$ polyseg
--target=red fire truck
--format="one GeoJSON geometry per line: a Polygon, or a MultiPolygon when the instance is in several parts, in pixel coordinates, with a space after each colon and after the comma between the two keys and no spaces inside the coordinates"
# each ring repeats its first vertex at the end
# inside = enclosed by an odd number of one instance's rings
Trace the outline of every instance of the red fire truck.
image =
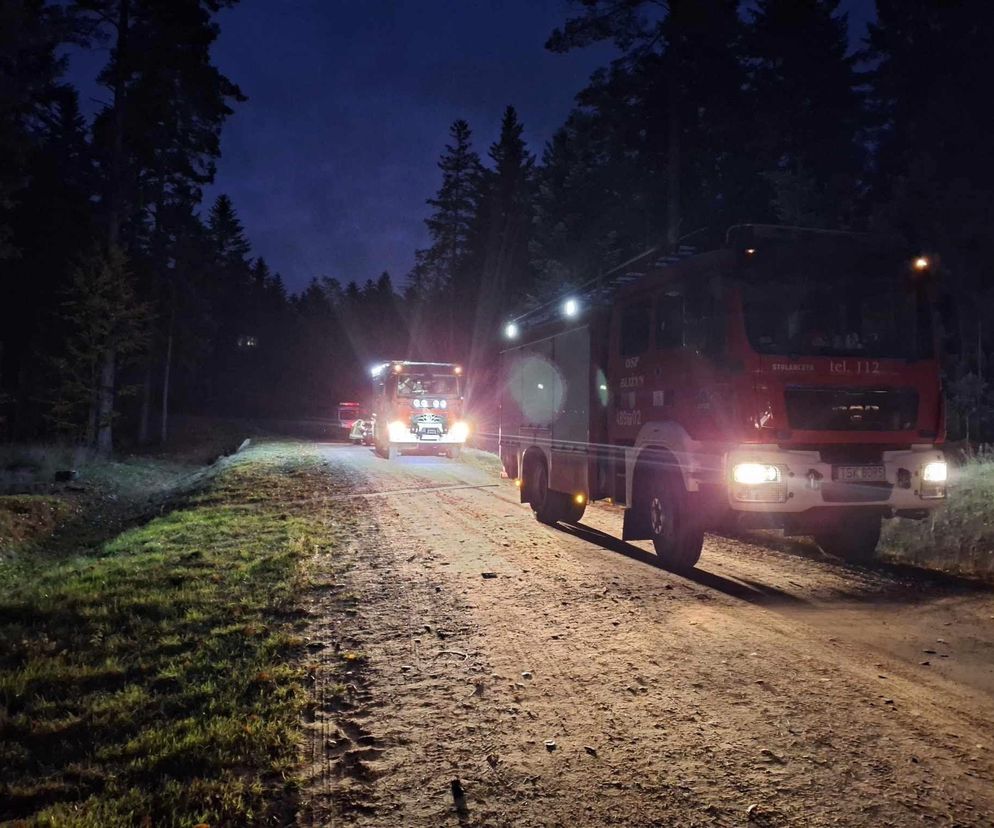
{"type": "Polygon", "coordinates": [[[542,307],[507,324],[501,369],[500,454],[506,473],[517,480],[522,499],[543,523],[580,521],[588,500],[608,499],[624,507],[623,539],[652,539],[661,565],[675,569],[693,567],[701,553],[704,531],[736,524],[812,535],[827,552],[851,559],[867,559],[876,549],[883,516],[922,517],[945,498],[947,469],[940,446],[944,438],[944,414],[932,312],[935,287],[929,258],[912,255],[892,241],[853,234],[752,225],[731,228],[725,248],[703,254],[663,256],[652,250],[557,304],[542,307]]]}
{"type": "Polygon", "coordinates": [[[379,455],[392,459],[401,453],[442,453],[456,459],[469,434],[469,425],[463,418],[463,367],[453,363],[391,361],[377,365],[372,370],[374,385],[373,426],[373,441],[379,455]]]}
{"type": "Polygon", "coordinates": [[[362,405],[357,402],[340,402],[337,409],[337,429],[340,435],[347,439],[356,421],[365,418],[362,405]]]}

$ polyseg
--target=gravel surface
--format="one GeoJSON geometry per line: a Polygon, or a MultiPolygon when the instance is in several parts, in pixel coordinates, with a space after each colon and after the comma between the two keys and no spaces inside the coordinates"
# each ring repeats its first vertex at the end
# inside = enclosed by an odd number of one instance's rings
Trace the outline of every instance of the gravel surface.
{"type": "Polygon", "coordinates": [[[812,545],[775,538],[707,538],[700,567],[686,578],[656,568],[649,543],[620,543],[621,510],[593,504],[579,527],[548,528],[536,522],[512,485],[481,465],[422,456],[384,461],[363,447],[328,446],[324,449],[329,474],[347,482],[369,505],[370,524],[349,549],[351,569],[339,578],[353,601],[316,598],[310,610],[312,640],[361,654],[348,676],[315,680],[316,711],[308,717],[308,782],[302,795],[301,824],[468,826],[545,825],[816,826],[994,825],[994,598],[988,587],[896,566],[852,567],[826,557],[812,545]]]}

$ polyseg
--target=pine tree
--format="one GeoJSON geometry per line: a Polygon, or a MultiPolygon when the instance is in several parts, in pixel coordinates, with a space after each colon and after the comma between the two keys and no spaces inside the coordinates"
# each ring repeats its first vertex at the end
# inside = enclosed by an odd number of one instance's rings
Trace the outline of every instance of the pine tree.
{"type": "Polygon", "coordinates": [[[18,194],[16,207],[11,213],[12,241],[18,252],[16,257],[3,263],[0,281],[0,341],[6,340],[4,349],[16,405],[14,417],[18,436],[35,435],[43,426],[44,410],[39,402],[50,395],[44,384],[51,381],[43,367],[57,345],[62,329],[52,322],[52,303],[69,282],[70,274],[81,257],[89,251],[97,230],[92,209],[93,180],[89,149],[74,90],[63,87],[33,134],[34,144],[26,160],[25,174],[28,185],[18,194]]]}
{"type": "Polygon", "coordinates": [[[216,199],[209,212],[206,224],[206,234],[209,251],[210,278],[207,287],[209,292],[215,329],[211,363],[212,383],[211,404],[234,411],[243,397],[247,380],[253,372],[240,354],[249,338],[258,338],[253,313],[254,300],[252,267],[249,260],[251,247],[231,199],[222,193],[216,199]]]}
{"type": "Polygon", "coordinates": [[[481,169],[479,156],[472,149],[470,127],[465,120],[457,120],[450,127],[451,143],[447,145],[437,165],[442,172],[442,183],[436,195],[426,201],[434,212],[425,220],[431,241],[430,248],[419,252],[420,261],[424,263],[422,291],[446,293],[459,282],[468,252],[477,208],[481,169]]]}
{"type": "Polygon", "coordinates": [[[604,40],[612,40],[622,54],[608,69],[599,71],[578,98],[586,142],[597,149],[596,165],[608,187],[605,205],[613,238],[604,237],[604,246],[626,258],[662,241],[671,248],[687,236],[719,238],[728,224],[751,211],[754,173],[742,141],[745,108],[742,98],[744,74],[740,59],[741,25],[737,0],[672,0],[664,5],[646,0],[619,3],[591,0],[583,3],[583,11],[551,35],[547,47],[555,51],[566,51],[604,40]]]}
{"type": "MultiPolygon", "coordinates": [[[[990,48],[990,32],[994,30],[994,6],[981,0],[915,0],[911,2],[877,1],[877,20],[869,29],[867,55],[871,65],[871,108],[877,147],[872,195],[875,228],[901,234],[918,248],[928,250],[942,267],[944,288],[952,292],[959,307],[959,338],[964,346],[962,355],[949,368],[954,407],[950,422],[967,430],[971,419],[981,419],[973,409],[990,370],[991,348],[988,332],[994,330],[994,295],[989,276],[994,244],[990,230],[994,207],[994,115],[978,80],[994,73],[994,54],[990,48]]],[[[990,439],[990,434],[971,433],[973,438],[990,439]]]]}
{"type": "Polygon", "coordinates": [[[415,347],[435,351],[433,358],[439,358],[439,342],[443,343],[450,358],[455,359],[465,345],[466,321],[458,308],[473,291],[468,264],[478,206],[481,166],[479,156],[472,148],[471,129],[465,120],[457,120],[450,127],[451,143],[447,144],[438,164],[442,174],[442,182],[436,195],[426,201],[433,211],[425,221],[431,243],[428,248],[416,251],[415,264],[409,277],[408,298],[413,311],[411,323],[415,347]]]}
{"type": "Polygon", "coordinates": [[[246,237],[243,225],[238,217],[230,197],[222,193],[216,199],[209,213],[207,225],[216,263],[228,271],[228,275],[243,276],[248,270],[248,259],[252,246],[246,237]]]}
{"type": "MultiPolygon", "coordinates": [[[[145,274],[142,288],[154,303],[176,296],[176,288],[163,283],[176,275],[166,264],[184,224],[200,201],[200,188],[213,179],[221,126],[231,111],[228,103],[244,99],[239,90],[210,63],[209,48],[219,33],[212,17],[223,7],[234,4],[228,0],[77,0],[70,6],[75,18],[85,24],[92,44],[110,43],[110,59],[97,79],[110,91],[110,102],[97,117],[92,130],[102,184],[101,206],[108,250],[117,247],[126,252],[136,274],[145,274]],[[171,228],[166,219],[178,215],[179,225],[171,228]]],[[[101,413],[95,418],[109,429],[115,402],[112,382],[106,395],[100,398],[101,413]]],[[[162,307],[157,319],[174,319],[175,307],[162,307]]],[[[110,446],[110,433],[100,435],[101,445],[110,446]]],[[[109,373],[114,354],[106,354],[109,373]]],[[[172,343],[169,335],[161,334],[161,342],[172,343]]]]}
{"type": "Polygon", "coordinates": [[[750,145],[772,187],[771,199],[779,219],[786,224],[814,226],[845,226],[852,223],[863,159],[861,148],[862,107],[858,87],[861,80],[854,67],[855,57],[849,52],[847,18],[838,12],[839,0],[761,0],[751,12],[746,35],[746,57],[749,67],[748,98],[754,118],[750,145]]]}
{"type": "Polygon", "coordinates": [[[15,207],[16,198],[29,182],[27,167],[39,130],[44,131],[51,115],[51,109],[65,89],[59,79],[65,67],[65,57],[58,54],[58,48],[71,38],[71,29],[61,7],[40,1],[36,2],[0,2],[0,152],[0,261],[15,256],[17,251],[11,239],[10,213],[15,207]]]}
{"type": "Polygon", "coordinates": [[[492,340],[502,315],[525,294],[532,282],[529,248],[534,206],[534,156],[528,151],[523,138],[523,127],[513,106],[507,106],[503,115],[499,139],[490,146],[489,156],[494,166],[483,174],[478,227],[478,270],[480,277],[476,296],[471,361],[488,363],[490,355],[486,343],[492,340]]]}
{"type": "Polygon", "coordinates": [[[619,239],[624,236],[614,222],[624,210],[622,191],[636,192],[636,177],[622,178],[620,164],[604,164],[605,150],[603,136],[599,136],[589,113],[576,110],[547,144],[536,176],[535,221],[529,250],[536,278],[529,292],[530,301],[541,302],[583,284],[620,262],[619,239]]]}
{"type": "Polygon", "coordinates": [[[108,446],[100,444],[100,434],[110,434],[110,424],[100,422],[97,418],[103,410],[94,402],[108,392],[107,386],[113,383],[118,364],[132,356],[146,344],[148,309],[137,300],[125,258],[114,248],[108,256],[97,247],[79,263],[65,292],[59,311],[60,321],[68,332],[63,348],[53,361],[58,382],[52,402],[50,416],[59,431],[103,450],[109,450],[108,446]],[[108,370],[107,353],[114,354],[114,361],[108,370]]]}

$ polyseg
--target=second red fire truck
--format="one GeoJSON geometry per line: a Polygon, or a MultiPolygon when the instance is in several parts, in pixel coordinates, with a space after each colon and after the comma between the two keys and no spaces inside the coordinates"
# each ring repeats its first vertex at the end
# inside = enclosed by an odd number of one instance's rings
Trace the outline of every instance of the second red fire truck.
{"type": "Polygon", "coordinates": [[[855,560],[873,555],[884,516],[923,517],[945,498],[947,469],[941,449],[945,425],[932,313],[932,263],[878,237],[753,225],[731,229],[724,249],[683,258],[648,253],[581,292],[508,323],[501,367],[500,455],[507,474],[518,481],[522,499],[542,522],[578,522],[589,500],[608,499],[625,508],[623,539],[651,539],[662,565],[676,569],[693,567],[701,553],[704,531],[735,523],[813,535],[826,551],[855,560]]]}
{"type": "Polygon", "coordinates": [[[374,388],[373,415],[373,441],[379,455],[392,459],[402,453],[443,453],[452,459],[457,458],[469,435],[469,425],[463,417],[463,368],[453,363],[393,361],[379,364],[372,369],[374,388]]]}

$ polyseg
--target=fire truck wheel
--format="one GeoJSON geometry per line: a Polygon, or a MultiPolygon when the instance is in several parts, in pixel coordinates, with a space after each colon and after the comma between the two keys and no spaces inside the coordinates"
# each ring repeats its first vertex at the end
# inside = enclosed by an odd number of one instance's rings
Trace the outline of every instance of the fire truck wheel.
{"type": "Polygon", "coordinates": [[[563,508],[563,515],[559,518],[562,522],[570,524],[578,524],[582,518],[585,511],[585,503],[578,504],[568,495],[563,494],[562,497],[564,501],[563,508]]]}
{"type": "Polygon", "coordinates": [[[454,460],[458,460],[461,455],[461,451],[460,447],[451,447],[446,450],[446,456],[450,459],[454,460]]]}
{"type": "Polygon", "coordinates": [[[544,462],[538,461],[532,464],[531,470],[530,502],[534,515],[538,521],[547,524],[554,524],[557,520],[554,498],[548,487],[548,473],[544,462]]]}
{"type": "Polygon", "coordinates": [[[646,505],[648,526],[660,567],[676,571],[692,569],[700,558],[703,542],[703,527],[694,519],[688,506],[688,498],[681,481],[668,474],[659,474],[650,485],[646,505]]]}
{"type": "Polygon", "coordinates": [[[399,455],[399,448],[393,445],[389,445],[387,449],[386,457],[390,460],[395,460],[399,455]]]}
{"type": "Polygon", "coordinates": [[[857,563],[870,561],[874,559],[881,532],[881,520],[879,516],[853,516],[845,515],[836,527],[815,534],[815,541],[826,553],[848,561],[857,563]]]}

